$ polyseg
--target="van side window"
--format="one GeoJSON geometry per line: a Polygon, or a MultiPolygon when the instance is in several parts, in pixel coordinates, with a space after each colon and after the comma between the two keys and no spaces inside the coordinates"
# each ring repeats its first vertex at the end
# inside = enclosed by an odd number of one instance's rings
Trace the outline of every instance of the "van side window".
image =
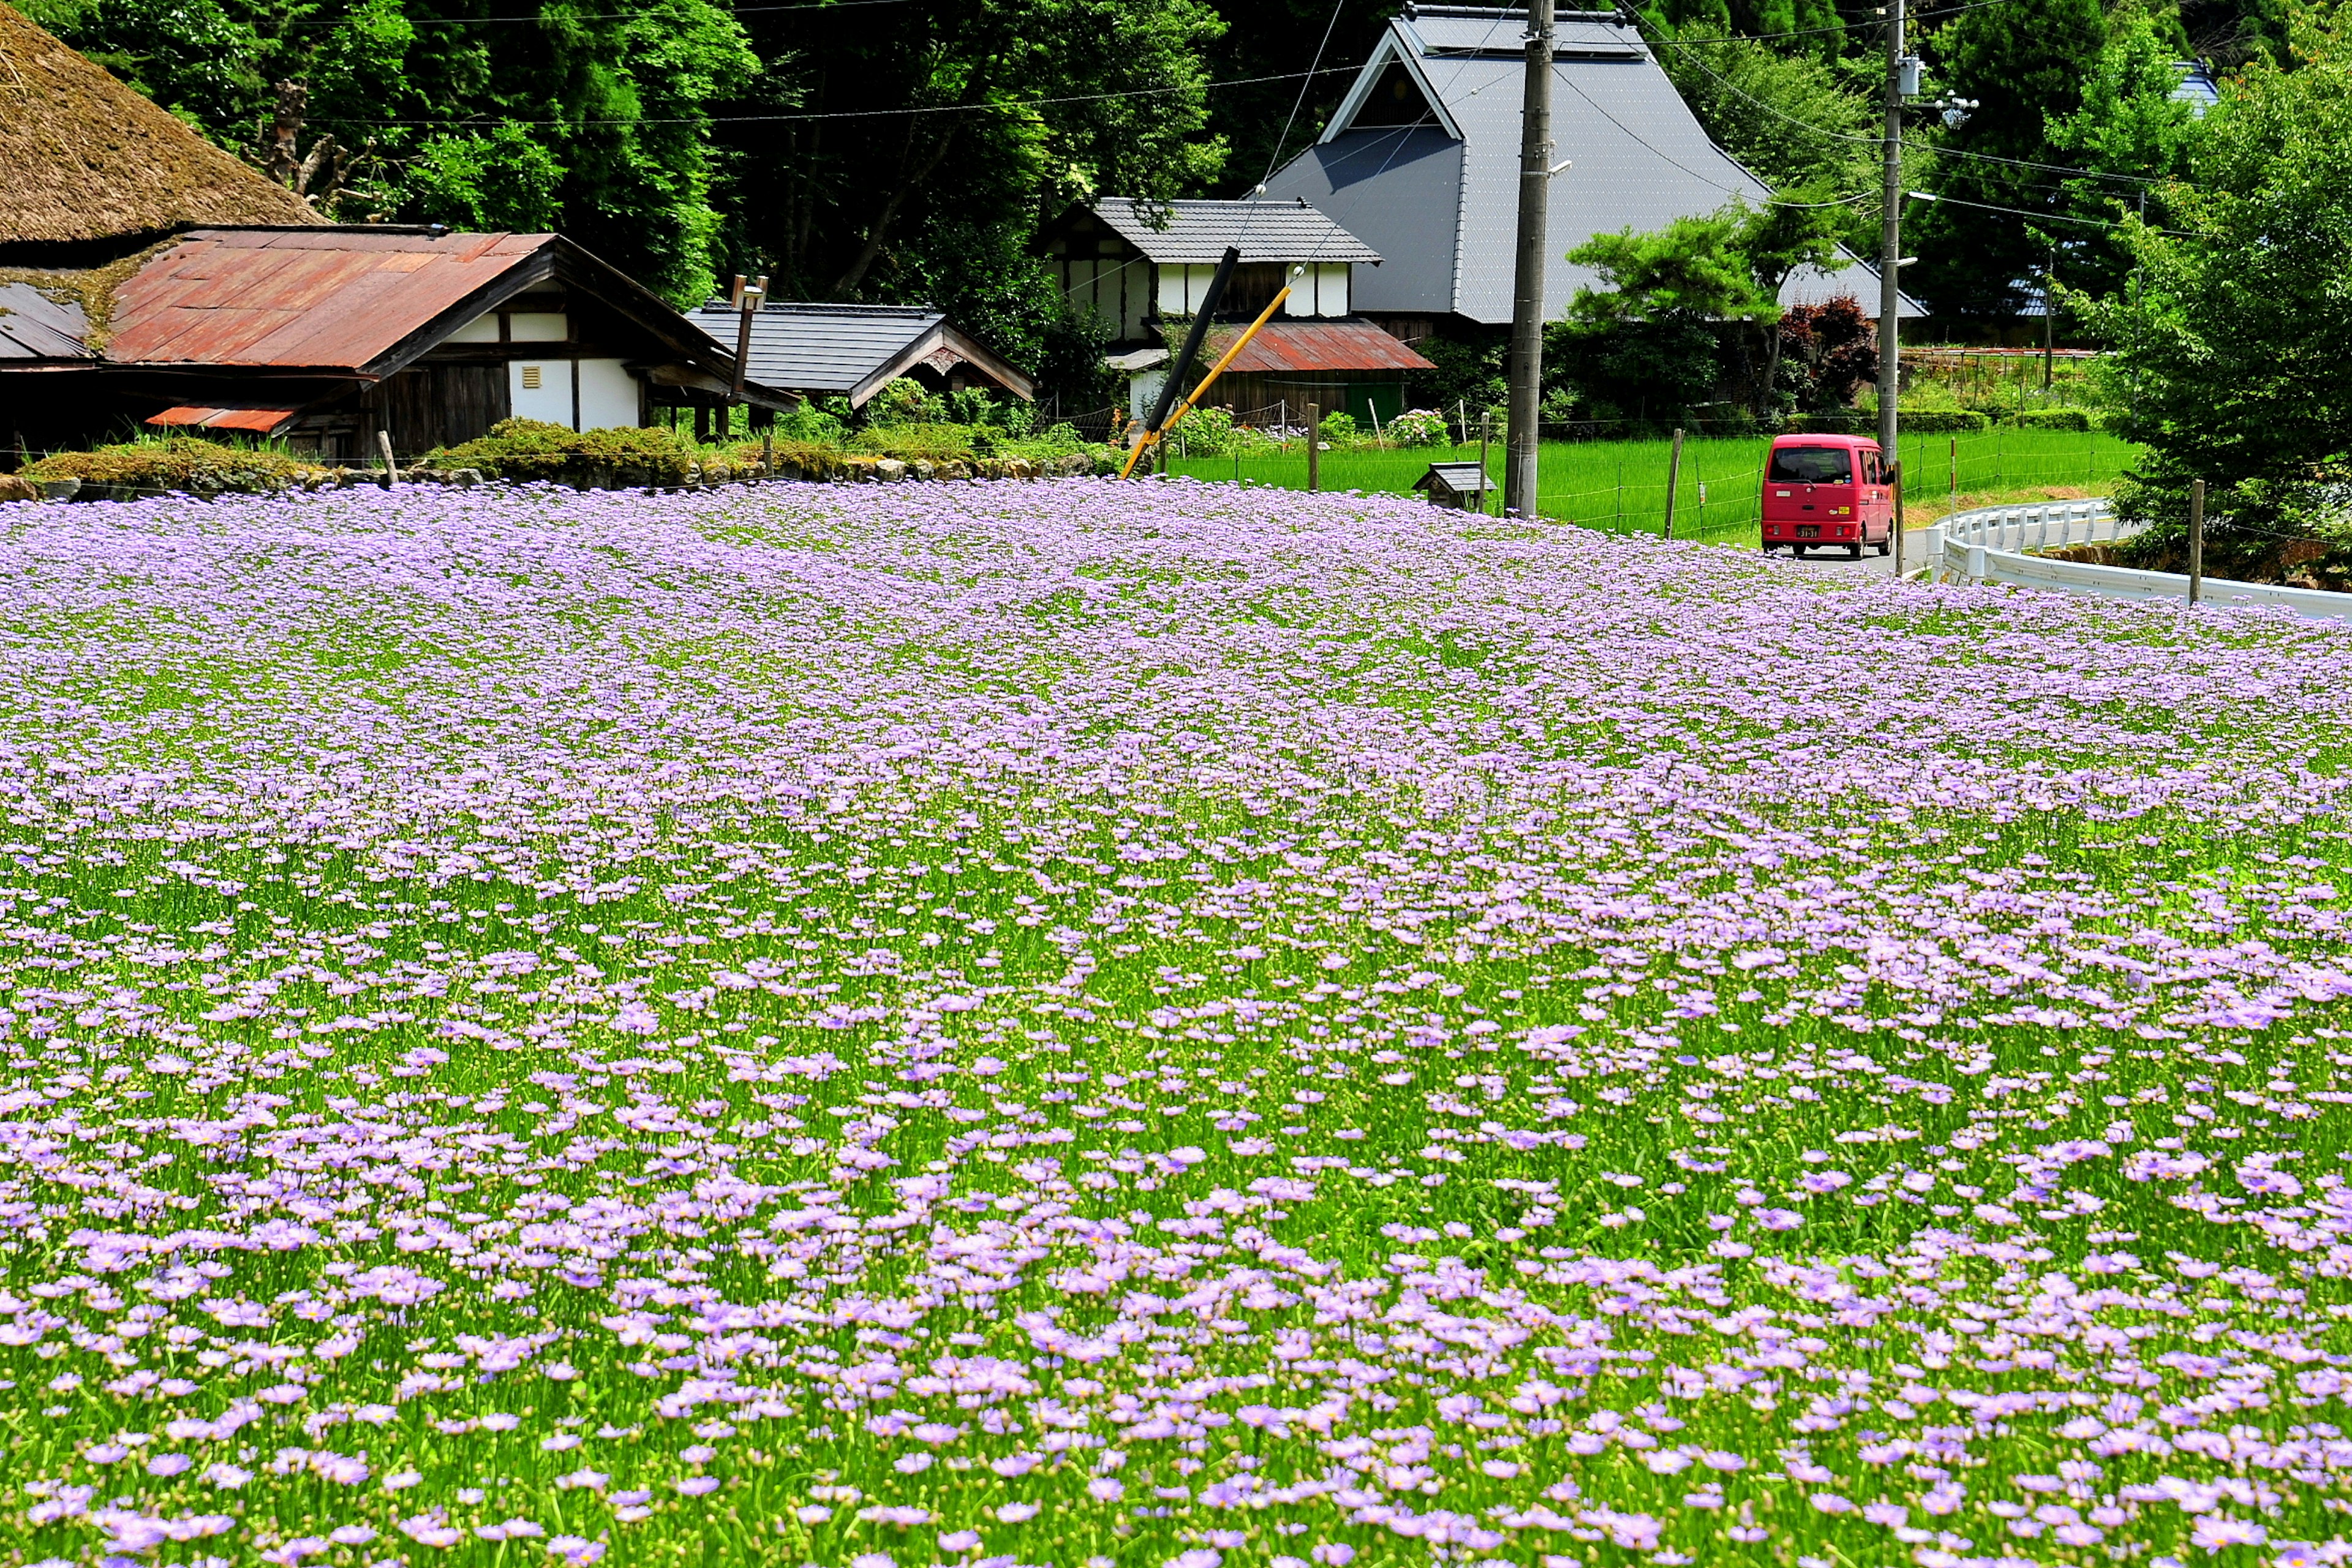
{"type": "Polygon", "coordinates": [[[1769,480],[1776,483],[1844,484],[1853,482],[1848,447],[1788,447],[1774,449],[1771,458],[1769,480]]]}
{"type": "Polygon", "coordinates": [[[1880,454],[1866,450],[1862,455],[1864,469],[1864,483],[1874,486],[1883,482],[1880,454]]]}

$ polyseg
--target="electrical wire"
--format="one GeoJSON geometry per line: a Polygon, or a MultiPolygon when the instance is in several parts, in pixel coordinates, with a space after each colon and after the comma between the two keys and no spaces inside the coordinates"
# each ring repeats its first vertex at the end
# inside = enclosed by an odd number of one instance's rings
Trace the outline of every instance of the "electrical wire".
{"type": "Polygon", "coordinates": [[[1309,73],[1287,73],[1108,92],[1044,98],[845,111],[754,115],[646,116],[629,119],[600,118],[517,120],[503,116],[468,116],[436,119],[391,120],[338,119],[321,123],[378,127],[436,127],[478,123],[562,127],[632,125],[782,123],[902,117],[942,113],[1019,110],[1067,104],[1155,97],[1197,89],[1207,90],[1298,79],[1301,76],[1351,73],[1356,67],[1331,67],[1309,73]]]}
{"type": "MultiPolygon", "coordinates": [[[[1935,156],[2051,172],[2084,179],[2103,179],[2147,185],[2172,183],[2165,176],[2144,176],[2091,170],[1984,153],[1935,144],[1935,156]]],[[[1854,144],[1875,146],[1883,144],[1884,136],[1864,136],[1838,131],[1801,120],[1738,87],[1693,53],[1692,62],[1728,90],[1795,126],[1821,137],[1854,144]]],[[[1649,40],[1656,47],[1693,49],[1696,44],[1734,41],[1730,39],[1683,40],[1664,37],[1649,40]]],[[[2006,4],[2010,0],[1978,0],[1979,5],[2006,4]]]]}
{"type": "MultiPolygon", "coordinates": [[[[1750,41],[1770,41],[1779,39],[1846,33],[1853,30],[1853,25],[1842,23],[1832,26],[1749,35],[1727,35],[1681,40],[1692,44],[1750,41]]],[[[1944,7],[1923,6],[1922,10],[1934,10],[1940,19],[1993,5],[2011,4],[2014,0],[1968,0],[1963,4],[1944,7]]],[[[1922,27],[1933,25],[1922,19],[1922,27]]]]}
{"type": "MultiPolygon", "coordinates": [[[[476,25],[650,19],[657,14],[650,10],[621,13],[572,14],[565,13],[476,17],[403,17],[413,27],[467,26],[476,25]]],[[[728,6],[730,16],[840,9],[912,3],[912,0],[802,0],[790,4],[728,6]]],[[[288,27],[331,28],[344,26],[350,16],[330,20],[302,20],[287,23],[288,27]]]]}
{"type": "MultiPolygon", "coordinates": [[[[2055,221],[2111,229],[2127,226],[2126,222],[2052,213],[1985,203],[1938,193],[1907,191],[1906,195],[1916,199],[2022,216],[2041,221],[2055,221]]],[[[2189,233],[2143,225],[2151,232],[2181,238],[2195,237],[2189,233]]]]}

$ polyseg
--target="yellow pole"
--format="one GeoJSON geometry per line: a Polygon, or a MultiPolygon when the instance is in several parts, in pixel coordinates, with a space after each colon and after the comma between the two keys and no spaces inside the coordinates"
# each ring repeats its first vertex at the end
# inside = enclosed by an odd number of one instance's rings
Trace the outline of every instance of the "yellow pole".
{"type": "Polygon", "coordinates": [[[1146,448],[1160,442],[1202,398],[1212,384],[1286,300],[1290,289],[1285,285],[1262,312],[1225,352],[1195,388],[1172,413],[1166,425],[1158,432],[1146,432],[1132,449],[1120,475],[1122,480],[1129,477],[1146,448]]]}

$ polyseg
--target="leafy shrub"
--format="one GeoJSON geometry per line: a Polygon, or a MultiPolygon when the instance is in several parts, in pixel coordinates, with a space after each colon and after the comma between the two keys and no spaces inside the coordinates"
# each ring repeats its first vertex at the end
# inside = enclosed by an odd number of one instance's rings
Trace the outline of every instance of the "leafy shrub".
{"type": "Polygon", "coordinates": [[[605,427],[579,432],[548,422],[511,417],[494,425],[486,435],[466,443],[427,454],[423,466],[440,468],[473,468],[489,476],[520,482],[537,480],[574,484],[672,485],[683,483],[695,461],[694,450],[681,437],[663,427],[605,427]]]}
{"type": "Polygon", "coordinates": [[[2002,423],[2023,427],[2085,434],[2093,428],[2089,413],[2082,408],[2060,407],[2024,410],[2007,415],[2002,423]]]}
{"type": "Polygon", "coordinates": [[[885,384],[866,405],[866,417],[872,425],[943,425],[950,422],[946,402],[911,378],[899,377],[885,384]]]}
{"type": "Polygon", "coordinates": [[[852,437],[849,446],[854,450],[910,461],[921,460],[934,462],[971,458],[976,455],[975,430],[966,426],[932,421],[870,425],[852,437]]]}
{"type": "Polygon", "coordinates": [[[1453,434],[1443,414],[1428,409],[1413,409],[1402,413],[1387,426],[1384,432],[1388,439],[1397,446],[1408,447],[1448,444],[1453,434]]]}
{"type": "Polygon", "coordinates": [[[76,479],[89,486],[104,485],[204,493],[276,490],[292,488],[327,471],[320,467],[272,450],[231,446],[194,437],[179,436],[101,447],[93,451],[56,453],[27,467],[23,475],[31,481],[76,479]]]}
{"type": "Polygon", "coordinates": [[[1932,434],[1976,433],[1988,429],[1990,422],[1983,414],[1958,407],[1936,408],[1897,407],[1898,428],[1905,433],[1932,434]]]}
{"type": "Polygon", "coordinates": [[[1237,426],[1233,410],[1223,405],[1193,408],[1175,428],[1173,438],[1180,452],[1193,456],[1231,456],[1237,448],[1236,434],[1237,426]]]}
{"type": "Polygon", "coordinates": [[[1335,411],[1323,417],[1319,428],[1320,438],[1335,449],[1355,445],[1360,439],[1360,427],[1352,416],[1343,411],[1335,411]]]}
{"type": "Polygon", "coordinates": [[[803,403],[777,416],[772,428],[773,438],[779,442],[811,443],[837,447],[846,439],[847,428],[843,421],[811,402],[803,403]]]}

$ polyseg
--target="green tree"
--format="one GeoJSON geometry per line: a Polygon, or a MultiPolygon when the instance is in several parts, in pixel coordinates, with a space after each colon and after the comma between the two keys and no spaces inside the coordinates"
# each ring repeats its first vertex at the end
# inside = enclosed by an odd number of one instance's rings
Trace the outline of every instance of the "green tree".
{"type": "Polygon", "coordinates": [[[2210,114],[2189,157],[2189,182],[2168,191],[2166,226],[2130,225],[2122,233],[2136,271],[2117,295],[2077,304],[2115,350],[2105,372],[2120,433],[2149,448],[2118,500],[2123,510],[2156,523],[2144,550],[2158,551],[2179,538],[2190,479],[2210,482],[2214,546],[2223,561],[2273,555],[2282,537],[2326,537],[2340,564],[2352,564],[2352,190],[2341,174],[2352,149],[2352,31],[2336,13],[2313,13],[2294,25],[2295,69],[2257,61],[2210,114]]]}
{"type": "Polygon", "coordinates": [[[2067,284],[2080,292],[2107,294],[2118,288],[2128,265],[2128,254],[2095,224],[2129,211],[2145,213],[2152,222],[2164,223],[2166,183],[2182,178],[2201,124],[2191,105],[2176,98],[2183,45],[2175,17],[2158,18],[2136,0],[2127,0],[2110,16],[2111,34],[2084,87],[2080,107],[2070,116],[2051,119],[2046,140],[2081,168],[2120,178],[2068,180],[2064,186],[2068,212],[2090,222],[2050,225],[2065,249],[2063,267],[2067,284]]]}
{"type": "Polygon", "coordinates": [[[1761,373],[1755,380],[1755,409],[1759,416],[1770,413],[1779,384],[1784,336],[1779,302],[1785,281],[1800,269],[1832,269],[1843,259],[1840,253],[1840,231],[1850,207],[1834,200],[1828,186],[1816,185],[1780,192],[1773,202],[1748,211],[1736,243],[1746,260],[1759,296],[1772,304],[1771,311],[1755,317],[1766,342],[1761,373]]]}
{"type": "Polygon", "coordinates": [[[1737,204],[1716,213],[1675,220],[1660,231],[1599,234],[1567,254],[1569,263],[1591,268],[1604,287],[1581,286],[1570,302],[1563,329],[1550,335],[1559,362],[1558,382],[1597,416],[1675,416],[1682,408],[1710,401],[1724,380],[1723,335],[1727,324],[1777,321],[1780,306],[1759,281],[1745,247],[1756,215],[1737,204]]]}
{"type": "Polygon", "coordinates": [[[624,11],[602,0],[31,0],[30,16],[194,123],[217,143],[269,168],[277,125],[288,123],[296,154],[335,150],[349,165],[341,198],[322,202],[327,216],[560,229],[660,292],[684,304],[709,293],[719,221],[711,114],[717,103],[742,98],[763,65],[718,0],[646,0],[624,11]]]}
{"type": "Polygon", "coordinates": [[[792,97],[801,108],[734,136],[741,159],[736,244],[794,294],[809,298],[900,298],[934,274],[920,259],[922,237],[1009,222],[1028,228],[1075,195],[1094,192],[1166,200],[1214,177],[1224,144],[1208,133],[1207,78],[1201,53],[1223,26],[1204,0],[937,0],[895,13],[887,26],[861,8],[750,16],[755,39],[768,58],[792,58],[772,89],[792,97]]]}
{"type": "Polygon", "coordinates": [[[2065,150],[2051,145],[2045,127],[2073,116],[2081,105],[2084,84],[2106,41],[2106,22],[2099,0],[2011,0],[2002,5],[1970,8],[1926,36],[1926,49],[1938,84],[1981,105],[1942,136],[1935,190],[1959,200],[1917,209],[1906,246],[1922,258],[1906,283],[1927,299],[1938,315],[2008,317],[2020,312],[2046,264],[2053,216],[2067,209],[2067,194],[2043,165],[2070,166],[2065,150]]]}

